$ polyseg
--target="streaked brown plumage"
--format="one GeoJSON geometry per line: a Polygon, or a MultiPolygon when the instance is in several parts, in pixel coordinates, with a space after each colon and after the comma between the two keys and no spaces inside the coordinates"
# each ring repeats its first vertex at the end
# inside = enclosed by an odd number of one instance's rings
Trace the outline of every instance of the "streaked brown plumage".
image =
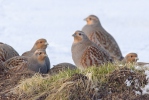
{"type": "Polygon", "coordinates": [[[44,74],[48,73],[48,67],[46,66],[45,59],[47,56],[45,50],[41,49],[38,49],[38,51],[37,49],[31,57],[19,56],[14,57],[9,59],[2,64],[7,68],[7,70],[10,72],[15,73],[19,73],[30,70],[35,72],[44,73],[44,74]]]}
{"type": "Polygon", "coordinates": [[[85,32],[80,31],[76,31],[73,35],[74,37],[74,41],[72,45],[71,52],[72,50],[72,57],[75,64],[78,68],[83,69],[89,67],[93,65],[100,66],[100,65],[108,62],[112,62],[110,61],[112,60],[108,52],[104,49],[98,46],[89,40],[87,36],[83,33],[85,32]]]}
{"type": "Polygon", "coordinates": [[[19,55],[16,50],[12,47],[8,45],[1,42],[0,43],[0,62],[3,62],[15,56],[19,56],[19,55]]]}
{"type": "Polygon", "coordinates": [[[87,23],[87,25],[85,25],[82,29],[83,32],[87,35],[89,39],[100,47],[102,47],[108,51],[111,56],[112,57],[116,60],[122,60],[123,58],[121,51],[117,43],[113,37],[103,28],[97,16],[93,15],[88,16],[86,19],[85,19],[87,23]]]}

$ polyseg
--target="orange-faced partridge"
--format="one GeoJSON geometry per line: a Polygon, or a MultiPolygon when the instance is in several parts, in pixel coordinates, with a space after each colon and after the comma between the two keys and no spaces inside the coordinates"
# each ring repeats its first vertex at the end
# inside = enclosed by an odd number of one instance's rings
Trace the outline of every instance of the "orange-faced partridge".
{"type": "Polygon", "coordinates": [[[111,57],[107,51],[101,47],[98,46],[88,39],[88,38],[85,33],[81,31],[77,31],[73,34],[74,40],[71,48],[72,54],[72,58],[75,64],[78,68],[82,69],[95,65],[95,66],[99,66],[105,63],[111,62],[112,61],[111,57]]]}
{"type": "Polygon", "coordinates": [[[84,20],[88,23],[82,28],[82,31],[87,35],[89,39],[100,47],[102,47],[109,52],[109,53],[114,60],[122,60],[123,58],[121,51],[117,43],[113,37],[103,28],[97,16],[93,15],[91,15],[89,16],[84,20]]]}
{"type": "MultiPolygon", "coordinates": [[[[34,52],[38,49],[42,49],[46,50],[48,44],[46,39],[40,38],[42,39],[38,39],[35,43],[31,50],[26,52],[21,55],[23,56],[27,56],[28,57],[32,56],[34,52]]],[[[48,67],[49,65],[48,70],[50,70],[50,61],[48,57],[46,57],[46,64],[48,67]]]]}

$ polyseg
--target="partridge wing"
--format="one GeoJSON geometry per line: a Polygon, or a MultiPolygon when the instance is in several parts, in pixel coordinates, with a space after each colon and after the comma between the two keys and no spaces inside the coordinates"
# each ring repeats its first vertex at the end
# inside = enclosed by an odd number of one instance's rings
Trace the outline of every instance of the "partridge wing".
{"type": "Polygon", "coordinates": [[[89,46],[89,48],[88,46],[82,56],[81,61],[82,66],[84,67],[88,67],[94,65],[98,66],[111,60],[108,58],[110,58],[108,54],[107,55],[106,51],[103,50],[105,49],[101,49],[94,46],[89,46]]]}
{"type": "Polygon", "coordinates": [[[5,63],[4,61],[4,65],[7,69],[8,68],[9,71],[18,72],[20,72],[24,70],[28,67],[28,62],[27,57],[18,56],[8,59],[5,63]]]}

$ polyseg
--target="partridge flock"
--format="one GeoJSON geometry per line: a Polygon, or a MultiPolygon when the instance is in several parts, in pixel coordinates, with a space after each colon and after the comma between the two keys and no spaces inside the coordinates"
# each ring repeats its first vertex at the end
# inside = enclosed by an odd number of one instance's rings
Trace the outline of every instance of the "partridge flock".
{"type": "Polygon", "coordinates": [[[24,52],[20,57],[19,55],[15,49],[8,45],[1,42],[0,43],[0,67],[2,66],[4,67],[6,72],[19,73],[27,71],[30,71],[44,74],[49,73],[56,73],[62,70],[69,69],[74,69],[78,68],[82,70],[92,66],[100,66],[103,64],[109,63],[109,62],[113,63],[116,61],[121,61],[125,63],[130,63],[137,62],[138,58],[137,54],[135,53],[130,53],[123,57],[120,49],[116,41],[111,34],[108,33],[102,26],[98,17],[94,15],[90,15],[84,20],[88,23],[82,28],[82,31],[77,31],[72,35],[74,39],[71,49],[72,54],[72,58],[74,62],[75,66],[69,63],[61,63],[56,65],[52,68],[50,70],[50,61],[46,53],[46,49],[48,45],[48,43],[46,39],[38,39],[35,43],[31,50],[24,52]]]}
{"type": "Polygon", "coordinates": [[[2,64],[9,70],[7,71],[10,71],[16,73],[24,72],[25,71],[30,70],[36,72],[42,73],[45,74],[47,73],[49,68],[47,67],[50,67],[46,65],[46,59],[47,55],[44,49],[39,49],[35,51],[30,57],[22,56],[16,56],[9,59],[2,64]]]}
{"type": "MultiPolygon", "coordinates": [[[[31,50],[29,51],[24,52],[22,55],[23,56],[31,57],[34,53],[36,50],[41,49],[45,50],[46,53],[46,49],[48,45],[48,43],[46,39],[38,39],[35,43],[31,50]]],[[[48,56],[45,57],[45,61],[47,68],[47,70],[50,70],[50,61],[48,57],[48,56]]]]}

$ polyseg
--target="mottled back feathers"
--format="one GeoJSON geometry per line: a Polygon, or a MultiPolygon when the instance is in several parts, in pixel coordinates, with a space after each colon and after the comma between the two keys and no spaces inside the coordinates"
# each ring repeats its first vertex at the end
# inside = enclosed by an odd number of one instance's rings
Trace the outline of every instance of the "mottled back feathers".
{"type": "Polygon", "coordinates": [[[87,25],[85,25],[82,29],[83,32],[87,35],[90,40],[99,46],[103,48],[108,51],[111,56],[112,57],[116,60],[122,60],[123,58],[121,51],[117,43],[113,37],[102,27],[100,22],[97,16],[93,15],[88,16],[86,19],[85,19],[87,23],[87,25]]]}
{"type": "Polygon", "coordinates": [[[14,57],[15,56],[19,56],[19,55],[15,49],[8,45],[1,42],[0,43],[0,61],[4,62],[5,61],[9,59],[10,58],[14,57]]]}

